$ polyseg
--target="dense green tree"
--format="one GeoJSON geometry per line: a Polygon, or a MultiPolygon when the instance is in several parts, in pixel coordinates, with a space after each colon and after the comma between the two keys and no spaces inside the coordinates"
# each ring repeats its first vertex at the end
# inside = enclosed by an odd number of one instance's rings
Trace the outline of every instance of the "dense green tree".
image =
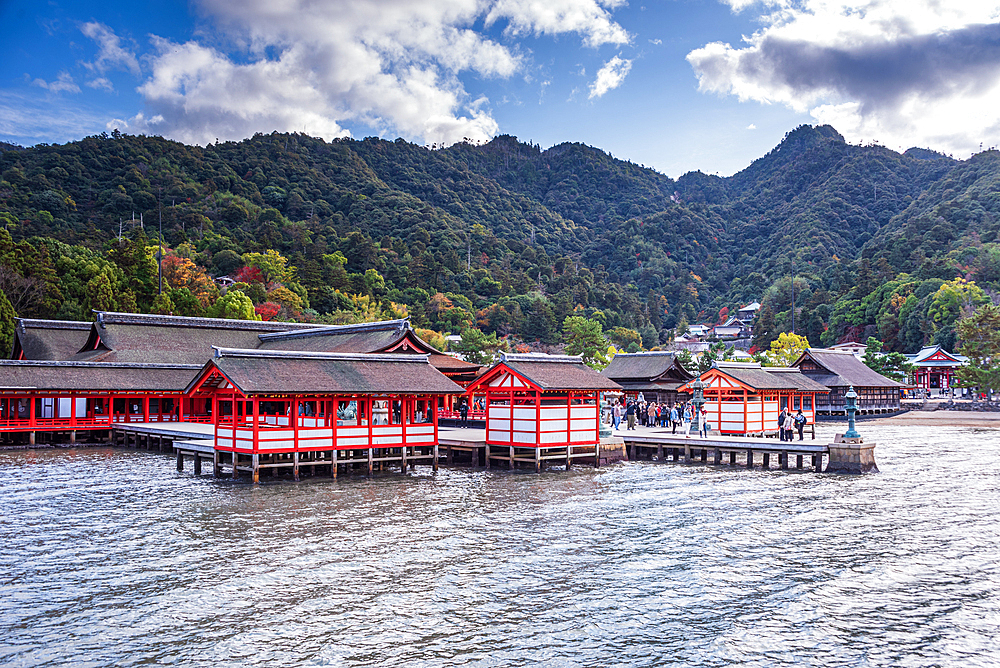
{"type": "Polygon", "coordinates": [[[569,316],[564,320],[562,328],[563,341],[566,345],[565,352],[570,355],[580,355],[585,363],[593,368],[600,370],[608,365],[607,351],[609,343],[603,333],[601,324],[596,320],[575,316],[569,316]]]}
{"type": "Polygon", "coordinates": [[[961,342],[960,352],[969,358],[968,365],[960,367],[957,372],[960,384],[964,387],[977,388],[981,391],[1000,392],[1000,306],[990,303],[981,306],[972,314],[960,320],[958,324],[958,335],[961,342]]]}

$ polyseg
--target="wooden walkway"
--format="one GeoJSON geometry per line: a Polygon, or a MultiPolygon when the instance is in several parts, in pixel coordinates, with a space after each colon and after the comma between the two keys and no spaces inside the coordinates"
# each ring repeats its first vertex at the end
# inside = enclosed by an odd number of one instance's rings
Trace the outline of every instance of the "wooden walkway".
{"type": "Polygon", "coordinates": [[[672,435],[669,430],[644,429],[646,430],[620,430],[615,434],[625,439],[630,460],[681,461],[688,463],[698,462],[718,465],[741,466],[752,469],[756,467],[758,460],[762,469],[771,469],[771,455],[776,456],[776,464],[779,469],[802,469],[807,465],[818,473],[822,471],[824,455],[828,455],[828,446],[805,441],[782,441],[778,439],[765,438],[716,436],[704,438],[698,436],[672,435]],[[790,462],[791,457],[795,457],[793,466],[790,462]]]}

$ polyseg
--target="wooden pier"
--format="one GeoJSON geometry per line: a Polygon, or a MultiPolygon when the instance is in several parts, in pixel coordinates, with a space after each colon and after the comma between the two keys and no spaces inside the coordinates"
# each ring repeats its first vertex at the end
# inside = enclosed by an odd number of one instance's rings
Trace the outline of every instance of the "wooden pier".
{"type": "Polygon", "coordinates": [[[640,433],[626,431],[623,435],[629,454],[629,459],[635,461],[644,460],[669,461],[689,463],[710,463],[714,465],[741,466],[750,469],[757,467],[767,470],[773,468],[771,457],[775,456],[776,468],[782,470],[810,468],[817,472],[823,471],[823,457],[829,455],[828,445],[808,444],[804,441],[782,441],[775,439],[732,437],[717,437],[701,438],[696,436],[676,435],[648,430],[640,433]],[[790,461],[794,456],[794,466],[790,461]]]}

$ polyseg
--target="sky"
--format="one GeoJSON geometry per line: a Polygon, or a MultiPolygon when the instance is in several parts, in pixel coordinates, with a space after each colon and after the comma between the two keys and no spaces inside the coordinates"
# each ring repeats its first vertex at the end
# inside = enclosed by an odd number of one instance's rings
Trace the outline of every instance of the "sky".
{"type": "Polygon", "coordinates": [[[104,0],[0,0],[0,140],[23,145],[64,143],[103,132],[158,135],[194,145],[248,138],[256,133],[300,132],[325,138],[375,136],[437,146],[507,134],[544,147],[579,141],[674,177],[695,170],[727,176],[747,167],[800,124],[831,124],[851,143],[877,143],[897,151],[919,145],[962,158],[1000,143],[1000,0],[496,0],[191,0],[187,2],[104,0]]]}

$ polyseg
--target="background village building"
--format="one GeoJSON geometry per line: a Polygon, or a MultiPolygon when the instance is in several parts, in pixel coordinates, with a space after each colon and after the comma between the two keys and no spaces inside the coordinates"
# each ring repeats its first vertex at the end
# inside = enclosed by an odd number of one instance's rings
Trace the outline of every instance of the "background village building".
{"type": "Polygon", "coordinates": [[[568,467],[574,458],[587,458],[599,463],[600,429],[600,392],[605,391],[622,391],[621,386],[585,365],[581,357],[532,354],[515,355],[507,354],[466,389],[466,395],[484,394],[487,408],[486,461],[489,467],[491,460],[506,461],[511,469],[519,462],[529,462],[538,470],[545,460],[564,460],[568,467]]]}
{"type": "Polygon", "coordinates": [[[906,386],[879,374],[867,366],[851,352],[809,348],[791,365],[818,383],[830,388],[829,395],[817,395],[817,414],[846,414],[846,394],[849,387],[853,386],[858,395],[857,403],[859,414],[885,413],[900,410],[901,392],[906,386]]]}
{"type": "Polygon", "coordinates": [[[756,316],[761,307],[760,303],[755,301],[749,305],[739,308],[735,316],[742,321],[750,324],[756,316]]]}
{"type": "Polygon", "coordinates": [[[867,351],[867,344],[857,343],[859,342],[850,341],[830,346],[830,350],[846,352],[849,352],[860,358],[867,351]]]}
{"type": "MultiPolygon", "coordinates": [[[[720,362],[713,363],[712,368],[701,374],[700,378],[708,386],[704,389],[705,409],[713,430],[724,435],[745,435],[776,431],[779,412],[786,407],[794,413],[801,409],[809,424],[815,424],[817,399],[828,392],[828,388],[816,382],[796,369],[772,367],[763,367],[757,363],[720,362]]],[[[690,381],[680,389],[686,392],[692,392],[690,381]]]]}
{"type": "Polygon", "coordinates": [[[621,386],[628,399],[639,399],[640,394],[645,401],[654,401],[672,406],[679,401],[678,389],[688,381],[694,378],[678,361],[675,353],[658,351],[627,354],[617,354],[601,374],[621,386]]]}
{"type": "Polygon", "coordinates": [[[957,370],[968,363],[968,357],[948,352],[939,345],[923,347],[918,353],[906,356],[916,368],[913,374],[914,385],[925,390],[950,390],[954,385],[957,370]]]}
{"type": "Polygon", "coordinates": [[[425,458],[437,466],[437,398],[463,390],[428,363],[429,355],[361,354],[294,351],[218,349],[184,391],[193,398],[211,401],[214,420],[215,451],[229,454],[235,470],[248,470],[257,481],[261,469],[291,467],[297,477],[299,466],[329,466],[334,476],[339,465],[365,465],[370,473],[375,463],[390,461],[408,465],[425,458]]]}

